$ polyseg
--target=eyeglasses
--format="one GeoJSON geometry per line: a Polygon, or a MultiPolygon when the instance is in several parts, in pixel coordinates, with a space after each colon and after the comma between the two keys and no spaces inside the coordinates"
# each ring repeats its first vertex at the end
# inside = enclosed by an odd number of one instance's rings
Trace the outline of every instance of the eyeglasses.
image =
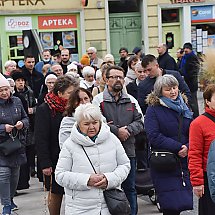
{"type": "Polygon", "coordinates": [[[92,55],[94,53],[88,53],[88,55],[92,55]]]}
{"type": "Polygon", "coordinates": [[[111,76],[107,77],[107,79],[111,79],[109,78],[117,80],[119,79],[120,80],[124,80],[124,77],[120,76],[111,76]]]}

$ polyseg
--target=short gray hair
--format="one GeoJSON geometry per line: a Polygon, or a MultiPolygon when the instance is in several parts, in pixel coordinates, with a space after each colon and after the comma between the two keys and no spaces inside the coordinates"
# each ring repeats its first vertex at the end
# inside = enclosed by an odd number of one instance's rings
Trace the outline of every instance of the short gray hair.
{"type": "Polygon", "coordinates": [[[154,91],[155,95],[159,96],[158,97],[162,96],[162,88],[164,87],[168,87],[179,86],[179,83],[177,79],[172,75],[166,74],[167,75],[159,76],[157,79],[154,85],[154,91]]]}
{"type": "Polygon", "coordinates": [[[88,51],[92,51],[93,53],[97,53],[97,49],[94,47],[90,47],[86,50],[88,51]]]}
{"type": "Polygon", "coordinates": [[[82,119],[86,120],[97,120],[102,121],[102,116],[101,111],[99,107],[90,103],[86,103],[88,104],[82,104],[76,108],[74,116],[76,121],[77,121],[78,125],[82,119]]]}
{"type": "Polygon", "coordinates": [[[5,69],[9,66],[11,65],[15,65],[16,66],[17,65],[16,61],[12,60],[7,60],[9,61],[6,61],[4,65],[5,69]]]}
{"type": "Polygon", "coordinates": [[[85,66],[82,71],[83,78],[84,77],[88,75],[95,75],[95,71],[94,68],[93,68],[90,66],[85,66]]]}

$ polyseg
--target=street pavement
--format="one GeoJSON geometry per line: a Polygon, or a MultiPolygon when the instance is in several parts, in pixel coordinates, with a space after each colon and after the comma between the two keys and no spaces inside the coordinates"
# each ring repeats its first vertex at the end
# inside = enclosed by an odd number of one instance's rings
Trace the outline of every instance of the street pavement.
{"type": "MultiPolygon", "coordinates": [[[[47,200],[47,197],[48,193],[43,191],[42,183],[38,182],[38,178],[31,178],[30,184],[30,188],[29,189],[18,191],[19,195],[14,198],[15,203],[19,206],[19,210],[15,212],[13,212],[13,215],[49,215],[48,210],[46,204],[45,197],[47,200]]],[[[139,195],[138,198],[138,204],[139,208],[138,215],[161,215],[158,210],[156,206],[152,204],[148,196],[143,196],[139,195]]],[[[197,200],[195,197],[194,206],[194,210],[190,211],[183,212],[182,215],[196,215],[197,213],[197,200]]],[[[63,202],[61,215],[64,215],[64,199],[63,202]]]]}
{"type": "MultiPolygon", "coordinates": [[[[13,215],[48,215],[47,202],[44,200],[48,198],[47,197],[48,193],[43,191],[43,188],[42,183],[39,182],[37,178],[31,178],[30,184],[30,188],[26,190],[23,190],[19,191],[19,195],[14,198],[15,203],[19,206],[19,210],[15,212],[13,212],[13,215]]],[[[161,215],[156,206],[152,204],[148,196],[143,196],[139,195],[138,198],[138,204],[139,208],[138,215],[161,215]]],[[[185,211],[180,215],[197,215],[198,213],[197,214],[198,209],[197,202],[198,201],[196,197],[194,197],[194,210],[189,211],[185,211]]],[[[198,98],[200,114],[203,113],[204,104],[202,96],[202,92],[198,92],[198,98]]],[[[63,203],[61,215],[64,215],[64,201],[63,199],[63,203]]]]}

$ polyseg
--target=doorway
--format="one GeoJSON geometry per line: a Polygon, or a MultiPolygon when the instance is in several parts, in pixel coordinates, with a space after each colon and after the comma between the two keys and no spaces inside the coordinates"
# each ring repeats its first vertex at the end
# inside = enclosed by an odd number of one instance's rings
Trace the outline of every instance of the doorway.
{"type": "Polygon", "coordinates": [[[116,62],[120,61],[119,60],[119,49],[122,47],[126,47],[128,50],[130,54],[134,48],[135,47],[141,47],[142,40],[141,27],[141,16],[139,12],[134,12],[132,13],[116,13],[110,14],[109,21],[110,19],[110,41],[111,53],[114,57],[116,62]]]}

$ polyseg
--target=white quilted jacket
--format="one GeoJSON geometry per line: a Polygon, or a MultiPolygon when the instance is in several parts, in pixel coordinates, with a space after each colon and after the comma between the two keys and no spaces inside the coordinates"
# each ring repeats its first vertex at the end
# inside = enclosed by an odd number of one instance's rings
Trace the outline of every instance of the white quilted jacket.
{"type": "Polygon", "coordinates": [[[65,188],[66,205],[65,211],[65,215],[108,215],[110,214],[107,208],[104,198],[102,189],[87,186],[90,175],[94,173],[94,172],[82,148],[83,145],[94,166],[97,173],[103,173],[106,177],[108,181],[108,185],[107,189],[116,188],[116,187],[120,188],[121,183],[127,178],[130,170],[130,162],[120,142],[116,136],[110,132],[109,126],[104,123],[103,122],[95,144],[90,138],[83,135],[77,130],[77,123],[74,124],[70,137],[65,142],[61,151],[59,157],[55,172],[57,183],[65,188]]]}

